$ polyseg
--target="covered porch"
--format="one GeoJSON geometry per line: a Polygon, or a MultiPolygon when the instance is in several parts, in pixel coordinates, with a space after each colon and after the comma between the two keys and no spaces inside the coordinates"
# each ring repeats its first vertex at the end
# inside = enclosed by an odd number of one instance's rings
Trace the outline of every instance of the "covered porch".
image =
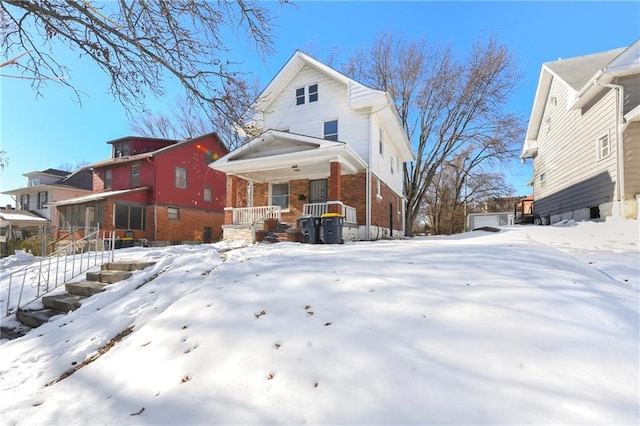
{"type": "Polygon", "coordinates": [[[366,163],[344,143],[278,131],[271,130],[210,165],[214,169],[225,172],[227,176],[225,219],[223,233],[224,239],[244,239],[250,235],[247,231],[263,229],[265,222],[275,221],[291,228],[299,228],[299,218],[307,216],[320,216],[326,213],[337,213],[344,217],[345,227],[357,227],[365,222],[366,184],[366,163]]]}

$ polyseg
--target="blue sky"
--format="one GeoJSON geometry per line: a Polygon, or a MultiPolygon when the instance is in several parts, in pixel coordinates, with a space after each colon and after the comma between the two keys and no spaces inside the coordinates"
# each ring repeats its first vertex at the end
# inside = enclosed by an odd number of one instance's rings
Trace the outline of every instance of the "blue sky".
{"type": "MultiPolygon", "coordinates": [[[[474,40],[494,35],[512,50],[523,77],[517,91],[512,94],[511,108],[528,119],[542,63],[627,46],[640,37],[640,2],[462,2],[458,1],[440,2],[385,2],[301,1],[292,6],[281,6],[274,2],[268,4],[276,13],[274,30],[276,53],[261,61],[256,52],[239,43],[232,52],[233,57],[242,62],[237,69],[255,76],[263,88],[297,48],[324,60],[333,49],[338,48],[346,56],[351,50],[368,46],[381,31],[393,31],[410,38],[426,37],[431,42],[451,43],[457,53],[465,56],[474,40]]],[[[123,108],[107,94],[108,80],[93,64],[79,59],[78,55],[61,49],[56,55],[70,67],[72,82],[85,94],[82,106],[77,105],[70,90],[52,83],[37,99],[29,81],[0,77],[1,107],[0,148],[8,152],[9,166],[0,176],[0,190],[14,189],[27,185],[23,173],[82,162],[95,162],[111,155],[107,141],[129,135],[129,120],[123,108]]],[[[530,193],[525,184],[531,177],[530,165],[516,165],[505,171],[507,178],[520,195],[530,193]]],[[[178,95],[181,89],[174,82],[168,82],[168,100],[178,95]]],[[[150,109],[155,110],[162,106],[162,101],[149,99],[150,109]]],[[[12,203],[11,199],[2,194],[0,204],[12,203]]],[[[10,73],[6,67],[2,73],[10,73]]]]}

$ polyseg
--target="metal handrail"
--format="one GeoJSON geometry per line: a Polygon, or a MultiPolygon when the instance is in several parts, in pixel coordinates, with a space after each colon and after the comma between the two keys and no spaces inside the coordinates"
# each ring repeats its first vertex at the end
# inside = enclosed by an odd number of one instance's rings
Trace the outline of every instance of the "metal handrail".
{"type": "Polygon", "coordinates": [[[96,265],[114,260],[115,240],[115,231],[102,232],[102,239],[99,229],[81,239],[74,241],[67,246],[55,251],[49,256],[41,258],[36,265],[32,264],[10,274],[0,278],[0,286],[8,286],[6,295],[7,301],[4,316],[9,316],[74,278],[96,265]],[[22,304],[25,287],[27,284],[36,289],[36,296],[22,304]],[[20,290],[16,305],[12,306],[11,290],[14,282],[19,282],[20,290]]]}

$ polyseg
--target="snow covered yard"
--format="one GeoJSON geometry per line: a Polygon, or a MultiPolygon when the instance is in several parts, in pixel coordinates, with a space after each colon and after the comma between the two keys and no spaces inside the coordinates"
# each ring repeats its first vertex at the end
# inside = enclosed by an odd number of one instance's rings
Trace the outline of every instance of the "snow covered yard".
{"type": "Polygon", "coordinates": [[[547,227],[511,227],[496,233],[476,232],[455,236],[326,246],[288,243],[251,245],[220,253],[225,245],[179,246],[160,249],[122,249],[117,256],[131,260],[157,260],[156,264],[84,302],[82,308],[30,332],[26,337],[0,343],[0,423],[5,424],[314,424],[613,424],[638,424],[640,388],[639,323],[640,258],[637,220],[600,223],[569,223],[547,227]],[[130,325],[134,329],[94,361],[53,384],[62,374],[78,366],[130,325]]]}

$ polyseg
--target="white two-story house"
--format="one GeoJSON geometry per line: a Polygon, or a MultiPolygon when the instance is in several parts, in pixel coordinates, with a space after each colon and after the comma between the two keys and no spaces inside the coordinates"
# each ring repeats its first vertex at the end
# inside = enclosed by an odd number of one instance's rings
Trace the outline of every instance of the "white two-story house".
{"type": "Polygon", "coordinates": [[[35,171],[23,174],[27,179],[27,186],[1,192],[12,196],[16,202],[15,209],[32,212],[46,219],[54,226],[58,225],[57,210],[49,204],[92,193],[92,173],[84,169],[72,172],[55,169],[47,169],[42,171],[35,171]]]}
{"type": "Polygon", "coordinates": [[[246,237],[242,230],[271,216],[293,227],[301,216],[317,216],[327,212],[342,214],[344,221],[344,240],[366,240],[404,235],[403,164],[414,159],[410,144],[401,124],[392,99],[388,93],[364,86],[300,51],[296,51],[264,90],[253,105],[246,124],[254,137],[239,148],[214,162],[210,166],[227,174],[227,196],[224,238],[246,237]]]}

